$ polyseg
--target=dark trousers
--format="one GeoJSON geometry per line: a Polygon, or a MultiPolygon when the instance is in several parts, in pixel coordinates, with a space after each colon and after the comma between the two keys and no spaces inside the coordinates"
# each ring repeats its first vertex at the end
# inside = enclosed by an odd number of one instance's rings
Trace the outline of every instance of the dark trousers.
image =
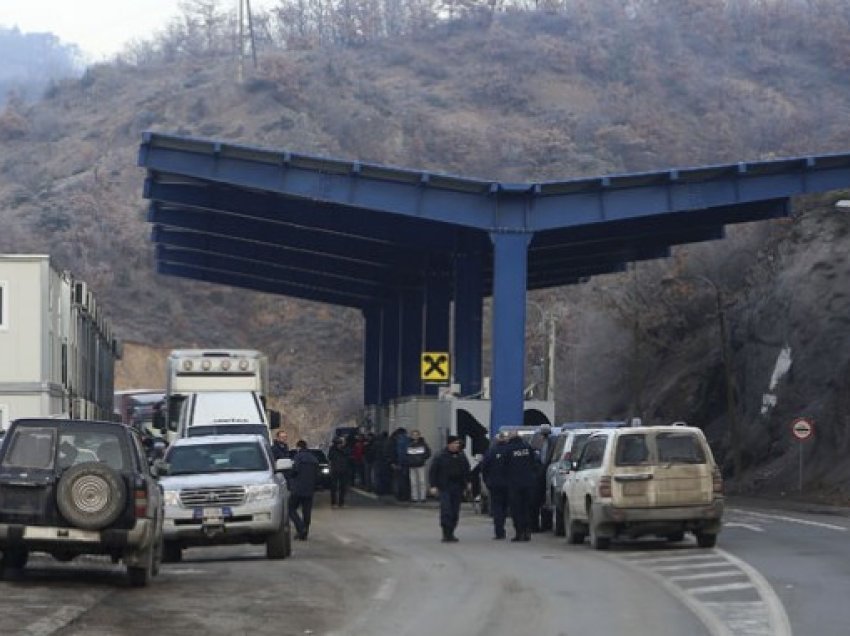
{"type": "Polygon", "coordinates": [[[524,535],[530,532],[530,517],[529,502],[533,494],[533,485],[521,486],[514,485],[509,488],[510,509],[516,534],[519,535],[524,535]]]}
{"type": "Polygon", "coordinates": [[[332,474],[331,479],[330,490],[331,504],[334,505],[344,506],[346,493],[348,488],[349,476],[343,473],[344,474],[332,474]]]}
{"type": "Polygon", "coordinates": [[[297,534],[302,538],[306,538],[310,528],[313,503],[313,495],[306,496],[291,494],[289,501],[289,516],[296,529],[297,534]],[[297,513],[299,508],[301,508],[301,514],[297,513]]]}
{"type": "Polygon", "coordinates": [[[375,463],[368,461],[364,461],[364,487],[370,491],[374,489],[374,483],[375,463]]]}
{"type": "Polygon", "coordinates": [[[458,524],[463,487],[458,485],[449,485],[448,487],[439,491],[440,507],[440,524],[445,534],[452,535],[458,524]]]}
{"type": "Polygon", "coordinates": [[[390,493],[391,486],[392,470],[388,462],[382,460],[376,463],[375,471],[376,475],[375,493],[381,495],[386,495],[390,493]]]}
{"type": "Polygon", "coordinates": [[[405,465],[401,465],[397,467],[396,476],[396,498],[400,501],[410,501],[411,497],[411,493],[409,467],[405,465]]]}
{"type": "Polygon", "coordinates": [[[495,537],[505,537],[505,526],[508,509],[508,488],[503,486],[498,486],[489,488],[490,508],[493,520],[494,530],[495,537]]]}

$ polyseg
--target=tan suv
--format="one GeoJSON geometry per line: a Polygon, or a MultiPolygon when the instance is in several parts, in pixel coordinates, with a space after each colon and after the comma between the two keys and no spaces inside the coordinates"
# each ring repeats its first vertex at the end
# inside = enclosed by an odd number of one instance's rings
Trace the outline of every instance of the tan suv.
{"type": "Polygon", "coordinates": [[[672,541],[681,541],[686,531],[693,532],[700,547],[714,547],[720,529],[724,507],[721,476],[702,430],[689,426],[642,426],[595,432],[588,440],[563,485],[561,506],[568,543],[580,544],[587,534],[594,549],[606,549],[613,537],[635,538],[652,534],[672,541]]]}

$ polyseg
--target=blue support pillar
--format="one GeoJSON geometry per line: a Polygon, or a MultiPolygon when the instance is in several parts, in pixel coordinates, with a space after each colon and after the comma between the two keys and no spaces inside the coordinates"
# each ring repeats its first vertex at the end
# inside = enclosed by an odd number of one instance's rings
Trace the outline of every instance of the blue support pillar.
{"type": "MultiPolygon", "coordinates": [[[[451,288],[451,278],[448,269],[434,268],[428,271],[426,279],[425,298],[425,350],[431,352],[450,352],[450,341],[449,334],[450,330],[451,288]]],[[[437,395],[439,386],[435,384],[425,384],[425,395],[437,395]]]]}
{"type": "Polygon", "coordinates": [[[493,232],[490,237],[494,245],[494,272],[493,293],[492,366],[490,435],[494,436],[500,427],[522,425],[524,418],[525,309],[527,274],[527,251],[532,235],[525,233],[501,233],[493,232]]]}
{"type": "Polygon", "coordinates": [[[392,301],[382,305],[381,319],[381,405],[387,405],[392,400],[399,396],[399,370],[400,336],[399,327],[400,309],[398,301],[392,301]]]}
{"type": "Polygon", "coordinates": [[[379,307],[369,307],[362,310],[364,320],[363,381],[363,400],[364,406],[372,406],[380,404],[381,330],[381,311],[379,307]]]}
{"type": "Polygon", "coordinates": [[[460,395],[475,395],[481,391],[482,364],[483,304],[482,255],[480,250],[465,249],[457,254],[455,263],[454,306],[454,377],[460,388],[460,395]]]}
{"type": "Polygon", "coordinates": [[[401,396],[421,395],[420,360],[423,343],[423,314],[424,294],[421,288],[403,291],[401,298],[401,396]]]}

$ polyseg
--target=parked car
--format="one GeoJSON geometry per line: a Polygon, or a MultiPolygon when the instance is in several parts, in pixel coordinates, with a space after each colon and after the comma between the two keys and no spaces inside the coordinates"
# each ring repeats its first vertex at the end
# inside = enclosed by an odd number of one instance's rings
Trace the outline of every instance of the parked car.
{"type": "Polygon", "coordinates": [[[260,435],[236,434],[179,438],[170,446],[160,467],[168,475],[160,479],[165,501],[164,544],[165,561],[180,561],[184,547],[247,543],[265,543],[267,557],[271,559],[286,559],[291,553],[291,535],[288,511],[288,491],[283,472],[292,468],[292,460],[288,458],[274,461],[267,437],[260,435]]]}
{"type": "Polygon", "coordinates": [[[316,457],[319,466],[316,485],[317,489],[329,489],[331,484],[330,477],[330,466],[328,458],[324,450],[317,448],[310,448],[309,451],[316,457]]]}
{"type": "Polygon", "coordinates": [[[694,533],[699,547],[714,547],[721,528],[724,504],[721,474],[702,431],[692,426],[641,426],[597,431],[589,437],[563,485],[561,503],[565,533],[569,543],[582,543],[587,534],[594,549],[606,549],[614,537],[635,538],[653,534],[671,541],[681,541],[687,531],[694,533]]]}
{"type": "Polygon", "coordinates": [[[565,480],[570,471],[572,460],[578,457],[585,442],[596,429],[572,429],[562,431],[556,438],[551,461],[546,470],[546,495],[543,508],[543,515],[550,515],[553,519],[552,527],[556,536],[564,536],[563,511],[560,506],[562,499],[560,495],[565,480]]]}
{"type": "Polygon", "coordinates": [[[121,423],[54,419],[20,419],[12,423],[0,452],[0,549],[3,553],[2,571],[24,569],[31,551],[47,552],[59,561],[69,561],[81,554],[105,554],[125,563],[131,586],[144,586],[158,573],[162,552],[163,504],[159,487],[150,469],[137,431],[121,423]]]}

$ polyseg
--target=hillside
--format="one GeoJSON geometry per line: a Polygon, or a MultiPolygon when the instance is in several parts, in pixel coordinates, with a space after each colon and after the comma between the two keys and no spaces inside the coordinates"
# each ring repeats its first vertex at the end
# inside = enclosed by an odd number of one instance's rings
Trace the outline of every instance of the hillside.
{"type": "MultiPolygon", "coordinates": [[[[361,401],[361,324],[356,312],[155,275],[136,154],[143,130],[153,130],[491,179],[532,181],[850,150],[850,88],[848,84],[850,15],[842,3],[755,5],[736,14],[718,2],[633,3],[640,11],[626,11],[614,0],[602,0],[559,12],[513,12],[437,25],[406,37],[376,39],[367,42],[260,51],[258,68],[237,83],[233,57],[212,52],[119,61],[90,68],[81,79],[57,84],[37,104],[10,103],[0,115],[0,252],[46,252],[90,283],[107,307],[118,336],[160,354],[173,347],[230,346],[259,348],[271,355],[274,390],[292,424],[305,433],[352,415],[361,401]]],[[[795,484],[795,448],[788,439],[787,424],[794,415],[808,414],[818,421],[818,439],[807,447],[809,488],[849,498],[847,469],[834,460],[850,449],[850,390],[848,216],[832,207],[839,194],[800,200],[791,220],[730,229],[727,240],[678,250],[674,259],[645,264],[626,275],[600,277],[579,287],[554,290],[535,299],[559,316],[558,419],[642,416],[647,419],[683,419],[706,427],[728,472],[732,466],[723,364],[718,344],[714,289],[722,289],[731,342],[731,365],[749,485],[788,491],[795,484]],[[792,350],[793,368],[776,386],[777,406],[760,413],[779,351],[786,346],[792,350]],[[710,286],[672,282],[673,275],[707,277],[710,286]]],[[[531,361],[539,358],[543,335],[530,312],[531,361]]],[[[137,375],[122,371],[122,383],[151,385],[149,365],[137,375]]]]}

